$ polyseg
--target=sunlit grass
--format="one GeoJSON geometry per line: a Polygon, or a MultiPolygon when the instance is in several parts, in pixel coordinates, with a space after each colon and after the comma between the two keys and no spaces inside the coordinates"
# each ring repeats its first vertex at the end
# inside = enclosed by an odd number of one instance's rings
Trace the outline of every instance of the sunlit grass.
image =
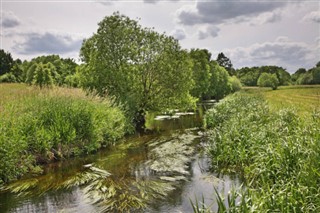
{"type": "Polygon", "coordinates": [[[299,116],[307,116],[311,114],[316,110],[320,111],[320,85],[303,85],[301,86],[280,86],[277,90],[273,90],[270,88],[245,87],[242,92],[249,94],[259,94],[265,97],[269,105],[271,110],[278,111],[284,108],[293,108],[299,116]]]}

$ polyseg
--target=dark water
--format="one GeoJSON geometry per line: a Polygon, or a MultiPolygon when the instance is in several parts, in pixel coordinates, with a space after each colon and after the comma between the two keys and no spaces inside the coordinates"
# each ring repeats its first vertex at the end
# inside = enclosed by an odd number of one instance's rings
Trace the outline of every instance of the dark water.
{"type": "Polygon", "coordinates": [[[190,201],[196,198],[200,201],[204,196],[205,204],[215,211],[216,207],[215,203],[214,187],[222,194],[226,196],[231,187],[240,185],[240,181],[236,177],[222,176],[209,172],[210,160],[204,155],[202,145],[206,140],[202,135],[200,129],[203,111],[194,114],[175,116],[161,120],[155,120],[148,123],[150,128],[162,130],[156,133],[144,135],[135,135],[124,139],[117,145],[107,150],[102,150],[93,155],[48,165],[44,169],[44,174],[38,177],[26,179],[13,184],[11,190],[0,192],[0,212],[98,212],[102,211],[111,212],[125,211],[136,212],[192,212],[190,201]],[[103,211],[103,202],[92,203],[99,196],[91,192],[89,197],[86,188],[86,183],[80,186],[71,184],[68,188],[66,183],[88,170],[83,166],[88,164],[111,173],[110,177],[100,179],[108,188],[115,187],[115,195],[108,200],[121,199],[130,206],[130,195],[139,197],[144,191],[149,195],[145,197],[155,197],[147,200],[147,204],[141,208],[132,207],[120,209],[115,208],[103,211]],[[156,194],[167,186],[168,189],[164,195],[158,198],[156,194]],[[18,193],[9,192],[15,189],[15,187],[27,186],[18,193]],[[145,188],[141,189],[141,183],[146,183],[145,188]],[[149,183],[155,186],[149,188],[149,183]]]}

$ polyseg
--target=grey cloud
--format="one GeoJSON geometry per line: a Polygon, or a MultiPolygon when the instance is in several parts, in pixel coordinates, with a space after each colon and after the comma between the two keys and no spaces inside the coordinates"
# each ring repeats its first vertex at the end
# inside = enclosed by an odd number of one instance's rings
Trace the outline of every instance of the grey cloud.
{"type": "Polygon", "coordinates": [[[77,51],[80,49],[82,42],[83,38],[75,38],[70,35],[66,34],[61,34],[49,32],[42,33],[26,33],[22,36],[26,39],[21,42],[16,42],[13,48],[14,51],[21,54],[31,55],[32,54],[62,54],[77,51]]]}
{"type": "Polygon", "coordinates": [[[2,14],[2,26],[5,28],[13,28],[20,25],[21,23],[18,17],[14,15],[14,13],[10,11],[3,11],[2,14]]]}
{"type": "Polygon", "coordinates": [[[199,30],[198,33],[198,39],[201,40],[205,39],[209,37],[216,37],[218,36],[218,32],[221,30],[217,27],[213,26],[210,26],[208,27],[204,30],[199,30]]]}
{"type": "Polygon", "coordinates": [[[188,7],[184,7],[178,10],[177,13],[178,21],[182,24],[186,25],[205,24],[218,24],[223,23],[227,21],[241,21],[246,20],[250,17],[253,17],[266,12],[270,12],[287,4],[284,2],[278,2],[256,1],[243,1],[239,2],[231,1],[217,1],[215,2],[197,2],[196,6],[192,8],[188,7]]]}
{"type": "Polygon", "coordinates": [[[182,40],[186,38],[186,34],[184,30],[182,29],[176,29],[171,33],[173,37],[179,40],[182,40]]]}
{"type": "Polygon", "coordinates": [[[280,37],[273,42],[268,42],[256,44],[252,45],[248,47],[240,47],[232,49],[227,50],[223,51],[230,56],[231,60],[235,63],[236,67],[249,66],[271,65],[275,65],[282,66],[288,69],[288,71],[294,72],[296,70],[300,67],[308,67],[312,66],[315,62],[316,50],[312,47],[304,43],[298,42],[294,42],[285,37],[280,37]]]}
{"type": "Polygon", "coordinates": [[[318,23],[320,23],[320,11],[314,11],[304,16],[303,20],[306,21],[312,21],[318,23]]]}

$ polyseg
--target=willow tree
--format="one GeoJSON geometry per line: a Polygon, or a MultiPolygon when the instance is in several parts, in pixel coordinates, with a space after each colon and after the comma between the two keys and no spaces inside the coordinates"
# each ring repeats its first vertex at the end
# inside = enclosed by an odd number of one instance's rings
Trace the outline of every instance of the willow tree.
{"type": "Polygon", "coordinates": [[[85,64],[85,69],[82,69],[82,73],[84,82],[81,82],[84,87],[97,93],[102,96],[107,94],[115,97],[116,101],[120,102],[128,106],[131,115],[137,127],[144,127],[146,112],[151,111],[157,112],[169,109],[183,108],[187,108],[194,105],[195,100],[190,96],[189,91],[193,87],[192,72],[192,63],[186,51],[182,50],[177,40],[164,34],[160,34],[152,29],[141,27],[136,20],[131,19],[118,13],[115,13],[111,16],[105,17],[99,24],[97,32],[91,37],[83,42],[80,55],[85,64]]]}

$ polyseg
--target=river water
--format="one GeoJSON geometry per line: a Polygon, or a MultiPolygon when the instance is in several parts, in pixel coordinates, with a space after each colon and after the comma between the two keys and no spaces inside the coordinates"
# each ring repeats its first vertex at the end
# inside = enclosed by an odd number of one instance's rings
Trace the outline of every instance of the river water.
{"type": "Polygon", "coordinates": [[[196,199],[200,202],[204,199],[204,204],[213,211],[216,211],[214,188],[225,197],[233,186],[238,187],[241,183],[237,177],[216,174],[210,171],[210,159],[203,153],[206,138],[200,130],[202,118],[202,110],[195,114],[177,114],[172,117],[160,116],[148,124],[151,128],[160,130],[154,133],[127,137],[112,147],[89,156],[64,161],[47,165],[44,169],[44,174],[40,176],[27,178],[11,184],[7,190],[0,192],[0,212],[122,212],[193,212],[190,200],[195,203],[196,199]]]}

